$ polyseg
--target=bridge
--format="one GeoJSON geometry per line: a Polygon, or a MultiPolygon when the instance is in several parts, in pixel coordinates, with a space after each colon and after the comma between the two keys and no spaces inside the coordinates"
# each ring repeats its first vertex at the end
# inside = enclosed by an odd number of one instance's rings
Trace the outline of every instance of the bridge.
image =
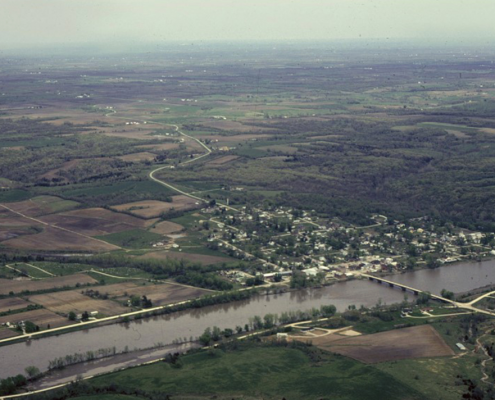
{"type": "Polygon", "coordinates": [[[405,292],[407,291],[411,292],[416,295],[419,295],[420,293],[424,293],[428,294],[430,298],[446,303],[449,303],[458,307],[459,303],[450,299],[445,298],[419,289],[411,287],[407,285],[391,281],[380,277],[376,277],[368,274],[363,273],[359,275],[366,278],[367,278],[371,281],[375,281],[381,284],[386,284],[392,288],[396,287],[400,289],[405,292]]]}

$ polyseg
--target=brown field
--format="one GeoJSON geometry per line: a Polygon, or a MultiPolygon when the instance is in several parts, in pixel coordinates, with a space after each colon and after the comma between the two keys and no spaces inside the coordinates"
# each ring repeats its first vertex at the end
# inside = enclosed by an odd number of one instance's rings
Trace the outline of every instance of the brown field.
{"type": "Polygon", "coordinates": [[[182,225],[178,224],[168,221],[162,221],[164,222],[160,222],[149,231],[151,232],[166,235],[166,234],[170,234],[182,231],[184,228],[182,225]]]}
{"type": "Polygon", "coordinates": [[[198,207],[196,204],[197,200],[191,198],[184,195],[179,195],[175,196],[172,196],[172,202],[167,202],[152,200],[148,200],[135,202],[114,206],[111,207],[118,211],[126,211],[144,218],[152,218],[157,217],[162,213],[170,211],[172,208],[176,210],[190,210],[198,207]]]}
{"type": "MultiPolygon", "coordinates": [[[[82,289],[67,291],[30,296],[29,300],[46,308],[54,312],[67,314],[71,311],[78,313],[82,313],[85,311],[98,311],[101,315],[108,316],[124,313],[127,309],[118,303],[111,300],[106,300],[92,299],[91,297],[81,294],[82,289]]],[[[103,293],[107,292],[105,287],[97,288],[103,293]]]]}
{"type": "Polygon", "coordinates": [[[49,226],[44,226],[42,233],[26,235],[4,241],[2,244],[13,248],[20,249],[43,250],[72,251],[104,252],[120,248],[108,243],[87,237],[82,236],[49,226]]]}
{"type": "Polygon", "coordinates": [[[229,155],[221,157],[208,162],[207,164],[214,165],[222,165],[237,159],[240,157],[238,156],[232,155],[229,155]]]}
{"type": "Polygon", "coordinates": [[[160,251],[156,252],[151,252],[139,257],[141,258],[164,259],[173,259],[184,260],[192,262],[198,262],[207,265],[220,263],[232,261],[232,259],[216,256],[195,254],[179,252],[160,251]]]}
{"type": "Polygon", "coordinates": [[[153,160],[156,156],[155,154],[147,152],[137,152],[139,153],[135,153],[117,157],[118,158],[124,161],[132,162],[149,161],[153,160]]]}
{"type": "Polygon", "coordinates": [[[109,297],[122,301],[126,300],[132,295],[142,296],[145,295],[151,300],[154,306],[159,306],[184,301],[190,299],[196,298],[212,292],[207,290],[174,284],[153,284],[141,285],[129,282],[127,283],[115,284],[106,286],[101,288],[101,292],[108,293],[109,297]]]}
{"type": "Polygon", "coordinates": [[[89,208],[60,213],[46,216],[39,219],[45,222],[56,225],[64,228],[73,231],[89,236],[96,236],[125,231],[130,229],[147,227],[148,223],[140,219],[127,215],[114,212],[101,208],[89,208]]]}
{"type": "Polygon", "coordinates": [[[7,298],[3,299],[0,299],[0,312],[6,312],[10,310],[15,310],[25,308],[32,303],[30,303],[20,298],[7,298]]]}
{"type": "Polygon", "coordinates": [[[20,333],[17,333],[7,328],[1,328],[0,326],[0,340],[20,335],[20,333]]]}
{"type": "Polygon", "coordinates": [[[0,324],[8,322],[13,323],[17,323],[20,321],[30,321],[37,325],[42,329],[47,329],[49,324],[51,328],[68,325],[71,323],[68,319],[60,316],[48,310],[44,309],[37,309],[39,310],[34,310],[2,317],[0,317],[0,324]]]}
{"type": "Polygon", "coordinates": [[[455,354],[445,342],[435,329],[430,325],[422,325],[413,327],[393,330],[374,334],[349,337],[345,337],[341,339],[337,339],[338,335],[330,335],[312,339],[313,344],[317,346],[355,359],[367,363],[375,363],[416,358],[450,356],[455,354]]]}
{"type": "Polygon", "coordinates": [[[10,294],[9,292],[19,293],[23,291],[37,291],[50,289],[64,287],[64,286],[73,287],[77,284],[96,283],[97,281],[89,276],[84,274],[75,274],[71,275],[59,277],[49,278],[41,280],[16,280],[0,279],[0,295],[10,294]]]}

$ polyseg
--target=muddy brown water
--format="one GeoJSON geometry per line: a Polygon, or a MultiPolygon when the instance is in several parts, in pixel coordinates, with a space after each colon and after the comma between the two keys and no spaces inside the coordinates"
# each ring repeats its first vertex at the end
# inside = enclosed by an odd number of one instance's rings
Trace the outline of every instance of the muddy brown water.
{"type": "MultiPolygon", "coordinates": [[[[0,377],[2,378],[24,372],[26,366],[34,365],[43,371],[47,369],[49,361],[66,355],[115,346],[118,352],[123,351],[126,347],[130,350],[150,347],[157,343],[170,344],[175,340],[200,336],[206,327],[234,328],[238,325],[243,327],[252,316],[300,310],[304,311],[323,305],[334,304],[340,312],[352,304],[358,306],[373,306],[380,300],[384,305],[403,301],[404,293],[397,289],[364,280],[353,280],[318,289],[300,290],[277,295],[260,295],[248,300],[184,311],[178,313],[139,320],[126,324],[117,324],[111,325],[0,347],[0,377]]],[[[451,266],[446,266],[433,270],[425,270],[390,276],[389,279],[416,288],[438,293],[444,288],[456,292],[463,292],[495,282],[495,260],[478,263],[463,263],[451,266]]],[[[414,296],[409,294],[410,299],[414,296]]]]}

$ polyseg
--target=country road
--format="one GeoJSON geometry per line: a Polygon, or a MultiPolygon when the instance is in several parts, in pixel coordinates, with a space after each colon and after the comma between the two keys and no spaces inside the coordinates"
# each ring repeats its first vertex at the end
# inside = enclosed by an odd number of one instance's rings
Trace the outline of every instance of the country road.
{"type": "MultiPolygon", "coordinates": [[[[169,183],[155,177],[155,173],[167,169],[172,169],[172,166],[167,165],[155,169],[149,173],[149,178],[154,181],[168,188],[188,197],[192,198],[201,202],[206,203],[206,200],[200,197],[196,196],[191,193],[186,192],[169,183]]],[[[176,132],[183,136],[188,138],[196,142],[206,150],[205,153],[181,163],[180,165],[186,165],[199,160],[210,155],[213,151],[211,149],[198,139],[186,134],[179,130],[179,128],[177,125],[169,124],[174,127],[176,132]]],[[[229,210],[237,212],[237,209],[228,205],[217,202],[217,204],[229,210]]]]}

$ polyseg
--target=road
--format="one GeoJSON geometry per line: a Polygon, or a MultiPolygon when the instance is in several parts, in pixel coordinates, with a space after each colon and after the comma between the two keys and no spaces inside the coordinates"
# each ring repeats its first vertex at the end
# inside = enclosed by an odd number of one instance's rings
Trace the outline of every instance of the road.
{"type": "MultiPolygon", "coordinates": [[[[174,167],[166,165],[155,169],[149,173],[149,178],[154,181],[168,188],[181,194],[199,201],[203,203],[207,203],[207,201],[200,197],[196,196],[192,193],[186,192],[167,182],[154,176],[158,172],[167,169],[171,169],[174,167]]],[[[186,134],[179,130],[179,126],[172,124],[169,125],[173,126],[176,132],[185,137],[196,142],[203,148],[207,151],[200,155],[183,162],[179,166],[186,165],[199,160],[210,155],[213,151],[211,149],[198,139],[186,134]]],[[[217,204],[231,211],[238,212],[237,209],[228,205],[217,202],[217,204]]],[[[167,125],[166,123],[161,125],[167,125]]]]}

